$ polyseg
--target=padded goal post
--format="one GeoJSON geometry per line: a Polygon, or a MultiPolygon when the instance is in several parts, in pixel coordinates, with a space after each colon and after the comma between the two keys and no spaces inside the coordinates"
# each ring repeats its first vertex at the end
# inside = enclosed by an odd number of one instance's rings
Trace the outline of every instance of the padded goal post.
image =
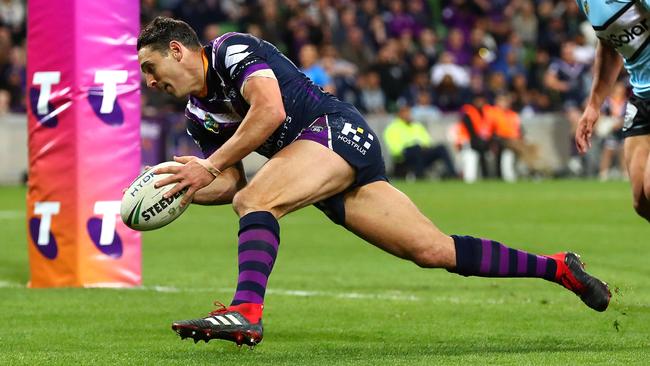
{"type": "Polygon", "coordinates": [[[29,173],[27,201],[27,230],[30,271],[29,287],[98,286],[132,286],[141,284],[141,234],[127,228],[119,218],[121,192],[137,175],[140,169],[140,75],[135,42],[139,31],[139,1],[129,0],[29,0],[28,5],[27,50],[27,66],[29,173]]]}

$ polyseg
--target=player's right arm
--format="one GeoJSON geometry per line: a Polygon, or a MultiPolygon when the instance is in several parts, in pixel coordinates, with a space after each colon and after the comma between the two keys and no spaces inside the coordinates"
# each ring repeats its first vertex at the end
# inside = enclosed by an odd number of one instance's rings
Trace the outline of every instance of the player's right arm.
{"type": "MultiPolygon", "coordinates": [[[[225,169],[210,183],[206,186],[198,190],[193,196],[192,203],[202,205],[215,205],[230,204],[235,194],[247,184],[243,163],[240,161],[225,169]]],[[[188,135],[192,137],[202,152],[205,158],[211,155],[226,141],[233,135],[235,129],[224,129],[222,126],[217,129],[218,133],[211,132],[202,127],[202,124],[192,119],[191,113],[186,112],[188,118],[186,122],[187,130],[188,135]]],[[[194,159],[200,159],[197,157],[189,156],[187,157],[174,157],[175,161],[185,164],[194,159]]]]}
{"type": "Polygon", "coordinates": [[[586,107],[579,121],[576,131],[576,143],[579,152],[584,153],[591,147],[591,139],[594,126],[600,115],[600,111],[603,101],[610,93],[613,86],[617,79],[623,64],[622,58],[614,48],[599,39],[596,52],[593,68],[593,83],[586,107]]]}

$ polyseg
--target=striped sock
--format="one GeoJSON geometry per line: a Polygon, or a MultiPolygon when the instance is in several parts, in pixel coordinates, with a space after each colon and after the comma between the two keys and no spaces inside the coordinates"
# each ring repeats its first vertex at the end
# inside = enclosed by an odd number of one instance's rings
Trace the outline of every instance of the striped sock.
{"type": "Polygon", "coordinates": [[[498,242],[486,239],[480,239],[469,236],[459,236],[451,235],[455,242],[456,254],[456,268],[452,272],[467,276],[496,277],[530,277],[543,278],[550,281],[555,281],[557,266],[556,260],[548,257],[537,255],[507,247],[498,242]]]}
{"type": "Polygon", "coordinates": [[[240,223],[238,252],[239,270],[238,285],[231,305],[246,303],[263,304],[267,282],[275,261],[279,244],[279,223],[271,213],[263,211],[249,213],[240,218],[240,223]]]}

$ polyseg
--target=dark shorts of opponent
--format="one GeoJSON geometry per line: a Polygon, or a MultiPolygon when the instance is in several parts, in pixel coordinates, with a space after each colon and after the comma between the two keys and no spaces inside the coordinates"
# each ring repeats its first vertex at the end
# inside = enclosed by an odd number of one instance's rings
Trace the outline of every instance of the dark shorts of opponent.
{"type": "Polygon", "coordinates": [[[622,131],[625,138],[635,136],[650,134],[650,99],[642,99],[634,95],[629,98],[626,109],[622,131]]]}
{"type": "Polygon", "coordinates": [[[335,152],[350,164],[354,169],[356,174],[354,183],[344,191],[314,204],[318,208],[322,211],[334,222],[344,226],[345,220],[344,195],[352,189],[377,181],[387,181],[384,162],[381,151],[379,137],[371,130],[363,117],[356,110],[344,110],[321,116],[313,121],[311,125],[301,131],[296,140],[309,140],[317,142],[335,152]]]}

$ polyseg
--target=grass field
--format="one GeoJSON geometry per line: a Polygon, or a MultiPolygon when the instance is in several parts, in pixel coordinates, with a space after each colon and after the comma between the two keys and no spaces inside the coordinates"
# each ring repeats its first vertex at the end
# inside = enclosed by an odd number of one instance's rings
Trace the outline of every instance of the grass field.
{"type": "Polygon", "coordinates": [[[650,226],[634,215],[627,183],[557,182],[505,184],[490,182],[471,185],[456,183],[398,184],[444,232],[495,238],[509,245],[547,254],[571,248],[581,254],[589,269],[617,289],[608,311],[599,314],[585,307],[576,296],[556,285],[539,280],[464,278],[439,270],[426,270],[383,253],[332,223],[312,207],[282,218],[282,242],[267,296],[264,342],[252,351],[222,341],[195,344],[189,340],[181,341],[170,329],[170,321],[198,317],[210,311],[213,299],[229,303],[236,280],[236,242],[237,220],[230,207],[192,207],[177,221],[165,228],[143,235],[143,287],[139,289],[25,289],[28,279],[27,246],[24,217],[24,188],[0,188],[0,365],[24,364],[69,365],[111,364],[116,365],[334,365],[541,364],[545,365],[650,364],[650,226]]]}

